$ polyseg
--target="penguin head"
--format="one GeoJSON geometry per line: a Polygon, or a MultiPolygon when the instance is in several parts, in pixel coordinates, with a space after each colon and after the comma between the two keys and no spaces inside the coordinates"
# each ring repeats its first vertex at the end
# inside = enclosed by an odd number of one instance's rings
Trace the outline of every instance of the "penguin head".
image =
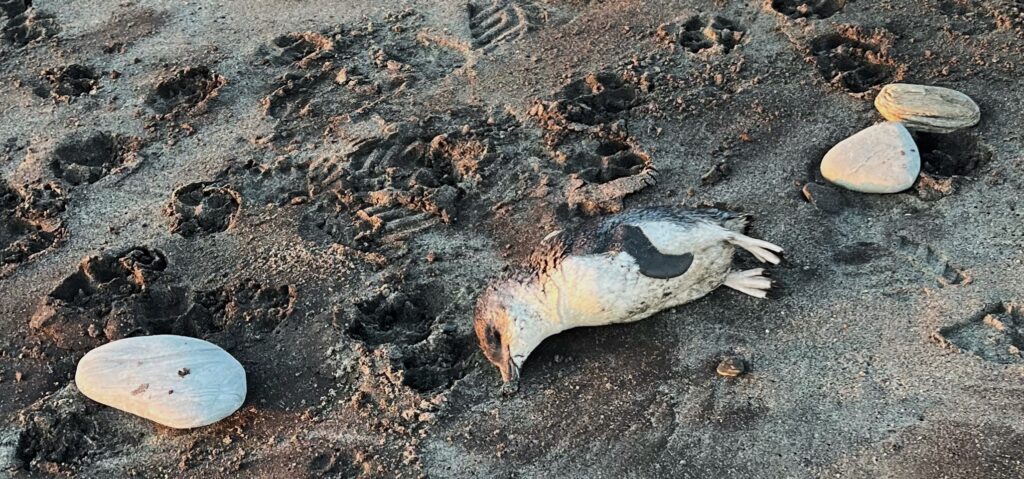
{"type": "Polygon", "coordinates": [[[541,320],[526,304],[516,296],[521,291],[514,282],[507,282],[495,287],[488,288],[477,301],[474,319],[474,328],[481,348],[486,358],[500,370],[507,392],[513,392],[518,389],[519,372],[526,359],[539,342],[537,333],[542,325],[541,320]]]}

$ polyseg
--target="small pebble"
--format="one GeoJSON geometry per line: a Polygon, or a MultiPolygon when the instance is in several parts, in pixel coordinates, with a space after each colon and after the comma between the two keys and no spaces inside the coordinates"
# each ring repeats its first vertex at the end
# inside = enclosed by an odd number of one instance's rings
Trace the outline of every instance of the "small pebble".
{"type": "Polygon", "coordinates": [[[745,373],[747,370],[746,362],[740,357],[731,356],[723,359],[716,368],[716,372],[721,376],[726,377],[736,377],[745,373]]]}
{"type": "Polygon", "coordinates": [[[845,199],[840,192],[835,189],[828,186],[815,183],[808,183],[803,188],[801,192],[806,200],[822,211],[828,213],[840,213],[846,208],[847,204],[845,199]]]}
{"type": "Polygon", "coordinates": [[[713,166],[701,176],[701,185],[708,186],[716,184],[720,182],[724,179],[731,173],[731,169],[727,163],[723,161],[713,166]]]}

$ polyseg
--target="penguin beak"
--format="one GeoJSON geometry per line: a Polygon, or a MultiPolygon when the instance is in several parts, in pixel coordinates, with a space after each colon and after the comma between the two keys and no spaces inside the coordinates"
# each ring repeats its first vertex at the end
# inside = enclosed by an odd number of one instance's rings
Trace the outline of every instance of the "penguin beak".
{"type": "Polygon", "coordinates": [[[505,393],[510,394],[519,390],[520,369],[510,356],[504,367],[500,368],[504,384],[502,389],[505,393]]]}

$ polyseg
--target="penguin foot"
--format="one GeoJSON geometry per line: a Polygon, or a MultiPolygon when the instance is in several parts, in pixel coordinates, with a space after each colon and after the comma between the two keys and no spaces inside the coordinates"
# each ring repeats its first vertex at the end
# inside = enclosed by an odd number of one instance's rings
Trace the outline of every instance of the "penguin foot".
{"type": "Polygon", "coordinates": [[[773,281],[764,275],[766,271],[762,268],[749,269],[751,270],[729,272],[726,278],[724,285],[748,295],[760,298],[766,298],[769,291],[772,287],[773,281]]]}
{"type": "Polygon", "coordinates": [[[737,233],[733,233],[728,241],[746,250],[756,257],[759,261],[774,264],[779,264],[781,260],[780,256],[784,248],[766,241],[761,240],[737,233]]]}

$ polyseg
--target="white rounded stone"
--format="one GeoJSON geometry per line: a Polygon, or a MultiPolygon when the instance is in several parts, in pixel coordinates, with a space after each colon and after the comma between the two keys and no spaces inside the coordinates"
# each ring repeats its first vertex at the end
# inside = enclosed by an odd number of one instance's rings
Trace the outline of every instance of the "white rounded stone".
{"type": "Polygon", "coordinates": [[[894,122],[885,122],[869,127],[838,143],[823,158],[820,168],[822,175],[830,182],[851,190],[868,193],[894,193],[906,190],[911,187],[920,173],[921,163],[919,151],[909,132],[902,124],[894,122]]]}
{"type": "Polygon", "coordinates": [[[946,88],[921,85],[895,83],[887,85],[881,89],[874,102],[877,110],[888,120],[902,122],[909,129],[922,132],[945,133],[976,125],[980,119],[980,108],[970,97],[958,91],[946,88]]]}
{"type": "Polygon", "coordinates": [[[245,371],[240,363],[228,353],[214,344],[195,338],[170,335],[155,335],[117,340],[92,350],[84,356],[78,364],[75,379],[76,386],[87,397],[105,405],[131,413],[169,427],[182,429],[198,427],[211,424],[230,415],[243,404],[247,392],[245,371]]]}

